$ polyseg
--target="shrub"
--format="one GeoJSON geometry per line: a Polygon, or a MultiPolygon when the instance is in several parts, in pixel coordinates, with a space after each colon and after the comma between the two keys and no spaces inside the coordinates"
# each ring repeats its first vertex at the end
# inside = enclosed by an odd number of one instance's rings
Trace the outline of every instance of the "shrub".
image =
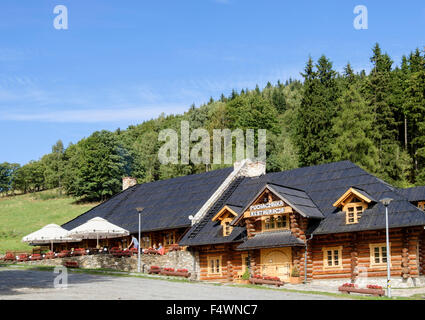
{"type": "Polygon", "coordinates": [[[295,266],[294,266],[291,272],[291,276],[294,277],[299,277],[300,275],[297,267],[295,266]]]}
{"type": "Polygon", "coordinates": [[[250,276],[250,273],[248,268],[247,268],[242,276],[242,279],[245,280],[249,280],[250,276]]]}

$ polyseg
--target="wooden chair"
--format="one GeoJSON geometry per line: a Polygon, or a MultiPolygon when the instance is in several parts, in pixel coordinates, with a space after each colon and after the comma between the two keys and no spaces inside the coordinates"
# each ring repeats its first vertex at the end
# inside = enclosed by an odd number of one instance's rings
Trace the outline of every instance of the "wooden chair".
{"type": "Polygon", "coordinates": [[[16,261],[16,259],[15,255],[11,252],[6,252],[6,254],[4,258],[2,259],[5,261],[16,261]]]}
{"type": "Polygon", "coordinates": [[[29,258],[28,254],[24,253],[22,255],[21,253],[18,257],[17,261],[20,262],[24,262],[29,260],[29,258]]]}
{"type": "Polygon", "coordinates": [[[32,254],[30,258],[31,261],[35,261],[42,260],[42,258],[41,254],[35,253],[37,254],[32,254]]]}
{"type": "Polygon", "coordinates": [[[58,255],[59,258],[69,257],[70,255],[70,251],[68,250],[62,250],[58,255]]]}

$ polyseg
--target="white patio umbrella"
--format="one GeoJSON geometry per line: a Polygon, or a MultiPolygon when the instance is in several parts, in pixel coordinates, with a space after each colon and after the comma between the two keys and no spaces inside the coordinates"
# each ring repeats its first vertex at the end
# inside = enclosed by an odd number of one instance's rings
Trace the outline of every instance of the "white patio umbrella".
{"type": "Polygon", "coordinates": [[[38,230],[22,238],[22,242],[25,242],[31,244],[40,244],[51,243],[51,249],[53,252],[53,243],[59,243],[68,242],[81,241],[81,239],[68,237],[68,231],[56,224],[49,224],[38,230]]]}
{"type": "Polygon", "coordinates": [[[99,244],[99,239],[112,238],[121,237],[129,235],[129,231],[111,223],[104,219],[100,217],[95,217],[83,224],[73,229],[68,232],[67,236],[72,238],[93,239],[97,239],[97,248],[99,244]]]}

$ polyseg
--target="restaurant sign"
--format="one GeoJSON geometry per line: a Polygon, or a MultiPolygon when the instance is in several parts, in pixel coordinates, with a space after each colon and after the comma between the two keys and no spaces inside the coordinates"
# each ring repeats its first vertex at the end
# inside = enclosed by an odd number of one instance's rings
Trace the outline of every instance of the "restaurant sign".
{"type": "Polygon", "coordinates": [[[280,201],[275,201],[268,203],[264,203],[250,206],[250,216],[273,215],[271,214],[281,214],[285,212],[284,203],[283,201],[279,200],[280,201]]]}

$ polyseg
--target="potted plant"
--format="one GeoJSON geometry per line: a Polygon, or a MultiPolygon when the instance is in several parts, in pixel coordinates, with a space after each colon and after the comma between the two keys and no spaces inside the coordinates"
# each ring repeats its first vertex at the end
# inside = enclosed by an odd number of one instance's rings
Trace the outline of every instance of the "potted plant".
{"type": "Polygon", "coordinates": [[[251,278],[250,272],[248,268],[247,267],[245,271],[242,275],[240,279],[238,279],[238,283],[243,284],[247,284],[251,283],[249,282],[250,276],[251,278]]]}
{"type": "Polygon", "coordinates": [[[294,266],[292,269],[290,279],[290,283],[293,284],[299,284],[301,283],[301,279],[297,266],[294,266]]]}

